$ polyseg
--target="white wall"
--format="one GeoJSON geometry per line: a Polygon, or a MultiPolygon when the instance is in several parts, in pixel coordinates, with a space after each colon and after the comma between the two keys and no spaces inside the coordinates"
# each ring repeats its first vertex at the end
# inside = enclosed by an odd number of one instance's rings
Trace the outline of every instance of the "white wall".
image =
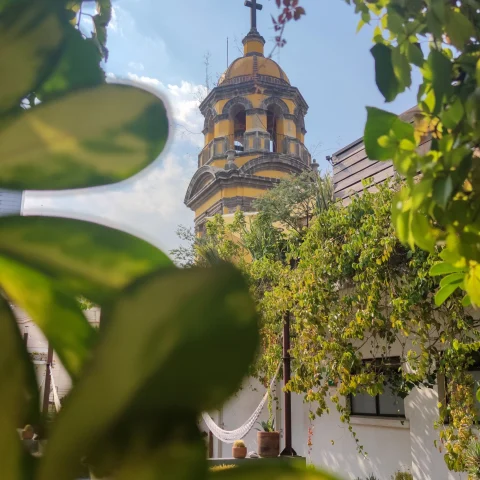
{"type": "MultiPolygon", "coordinates": [[[[443,460],[443,455],[434,447],[434,440],[438,438],[438,433],[433,426],[438,416],[437,402],[438,398],[436,390],[424,388],[413,390],[405,401],[406,420],[389,418],[352,417],[353,429],[368,455],[364,457],[357,452],[355,442],[346,424],[342,423],[334,405],[330,405],[330,413],[309,422],[309,405],[304,403],[302,396],[292,394],[292,432],[293,446],[298,455],[305,456],[308,462],[335,472],[346,480],[360,478],[364,480],[366,476],[372,473],[380,480],[390,480],[396,470],[411,471],[415,480],[466,480],[466,475],[449,472],[443,460]],[[313,445],[309,450],[308,443],[308,427],[313,426],[313,445]]],[[[265,391],[256,381],[246,382],[243,389],[223,407],[223,429],[230,430],[237,428],[247,420],[259,403],[265,391]],[[252,385],[256,390],[252,392],[252,385]]],[[[220,442],[215,439],[214,453],[216,458],[231,458],[231,445],[224,444],[218,448],[220,442]]],[[[257,450],[256,431],[251,431],[245,439],[248,451],[257,450]]],[[[282,413],[283,395],[280,391],[280,403],[277,417],[281,418],[281,430],[283,434],[283,417],[282,413]]],[[[269,415],[264,411],[261,418],[266,419],[269,415]]],[[[213,418],[218,422],[218,415],[213,418]]],[[[284,445],[282,437],[281,450],[284,445]]]]}
{"type": "MultiPolygon", "coordinates": [[[[41,360],[36,362],[36,367],[37,381],[40,387],[44,381],[46,360],[48,351],[48,342],[40,329],[29,317],[25,312],[17,307],[13,307],[13,309],[21,334],[28,333],[27,350],[31,353],[37,353],[41,355],[41,360]]],[[[52,370],[56,388],[60,399],[68,392],[71,386],[71,379],[59,360],[56,354],[54,354],[52,370]]],[[[94,326],[98,326],[100,319],[100,308],[94,308],[84,312],[89,322],[94,326]]],[[[43,386],[40,390],[40,398],[43,399],[43,386]]],[[[53,392],[49,398],[53,403],[53,392]]]]}

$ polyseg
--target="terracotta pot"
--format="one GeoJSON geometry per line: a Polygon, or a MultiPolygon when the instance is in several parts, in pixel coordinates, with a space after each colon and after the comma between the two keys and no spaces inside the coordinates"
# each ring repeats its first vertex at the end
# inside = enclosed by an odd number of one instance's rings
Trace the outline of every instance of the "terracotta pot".
{"type": "Polygon", "coordinates": [[[270,432],[258,431],[257,435],[258,453],[260,457],[269,458],[278,457],[280,452],[280,436],[279,432],[270,432]]]}
{"type": "Polygon", "coordinates": [[[247,453],[247,448],[245,447],[237,447],[233,446],[232,449],[232,454],[233,458],[238,459],[243,459],[246,457],[247,453]]]}

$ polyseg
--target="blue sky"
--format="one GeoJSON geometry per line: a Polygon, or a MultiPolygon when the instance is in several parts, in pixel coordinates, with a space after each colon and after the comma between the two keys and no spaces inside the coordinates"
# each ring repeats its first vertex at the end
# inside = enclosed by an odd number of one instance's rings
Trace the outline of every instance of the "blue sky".
{"type": "MultiPolygon", "coordinates": [[[[104,69],[111,78],[127,78],[157,89],[169,102],[175,128],[169,147],[151,168],[126,182],[108,188],[71,192],[28,193],[25,202],[25,214],[47,214],[96,220],[139,235],[167,251],[179,244],[175,232],[178,224],[193,225],[193,215],[183,204],[184,193],[196,168],[197,156],[203,142],[202,129],[203,121],[198,111],[198,101],[206,94],[204,55],[210,54],[210,76],[213,82],[227,67],[227,36],[230,62],[240,55],[241,41],[249,29],[249,11],[242,0],[177,0],[170,2],[159,0],[114,0],[114,15],[109,31],[108,45],[111,55],[104,69]]],[[[373,27],[368,26],[356,35],[358,18],[344,0],[300,0],[308,14],[298,22],[289,24],[285,31],[286,47],[275,52],[273,58],[280,63],[294,85],[299,88],[310,107],[306,120],[307,135],[305,143],[325,171],[328,167],[324,157],[363,135],[366,105],[378,106],[400,114],[415,104],[416,89],[406,92],[394,103],[385,105],[375,85],[373,61],[369,52],[373,27]]],[[[264,10],[259,13],[258,28],[267,41],[266,53],[274,49],[271,14],[278,14],[274,0],[263,0],[264,10]]],[[[86,21],[83,28],[90,29],[86,21]]]]}

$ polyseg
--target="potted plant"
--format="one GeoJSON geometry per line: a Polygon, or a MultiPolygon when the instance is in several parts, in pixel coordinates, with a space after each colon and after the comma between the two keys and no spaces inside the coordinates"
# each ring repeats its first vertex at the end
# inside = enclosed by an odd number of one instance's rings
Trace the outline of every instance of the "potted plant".
{"type": "Polygon", "coordinates": [[[245,444],[243,440],[236,440],[233,444],[232,450],[232,454],[233,458],[238,459],[243,459],[246,457],[247,453],[247,449],[245,444]]]}
{"type": "Polygon", "coordinates": [[[265,458],[269,458],[278,457],[280,452],[280,436],[279,432],[275,431],[274,422],[273,416],[268,419],[270,420],[258,423],[261,425],[262,429],[258,429],[257,436],[258,452],[259,456],[265,458]]]}

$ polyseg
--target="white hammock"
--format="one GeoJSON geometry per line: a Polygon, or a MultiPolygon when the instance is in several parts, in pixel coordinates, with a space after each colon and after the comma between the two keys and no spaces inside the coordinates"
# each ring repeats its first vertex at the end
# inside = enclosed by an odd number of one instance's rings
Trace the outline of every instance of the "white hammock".
{"type": "Polygon", "coordinates": [[[55,384],[55,382],[53,372],[49,365],[48,367],[50,375],[54,399],[55,408],[57,413],[60,411],[61,407],[61,403],[58,394],[55,384]]]}
{"type": "Polygon", "coordinates": [[[225,443],[233,444],[237,440],[244,438],[249,432],[251,430],[258,419],[268,399],[269,392],[272,388],[276,380],[276,378],[280,369],[280,364],[270,384],[270,386],[256,409],[247,421],[240,427],[232,431],[223,430],[216,424],[209,414],[205,413],[202,413],[202,417],[207,426],[215,437],[225,443]]]}

